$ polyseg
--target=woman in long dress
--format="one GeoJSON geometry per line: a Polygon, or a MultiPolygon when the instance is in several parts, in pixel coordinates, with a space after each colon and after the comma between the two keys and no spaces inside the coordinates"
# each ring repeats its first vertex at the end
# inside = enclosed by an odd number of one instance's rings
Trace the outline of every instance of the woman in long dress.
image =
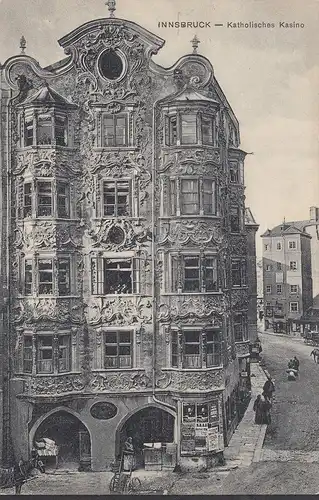
{"type": "Polygon", "coordinates": [[[261,425],[263,422],[263,410],[262,406],[263,406],[261,398],[261,395],[258,395],[255,401],[253,407],[254,412],[255,410],[255,423],[261,425]]]}

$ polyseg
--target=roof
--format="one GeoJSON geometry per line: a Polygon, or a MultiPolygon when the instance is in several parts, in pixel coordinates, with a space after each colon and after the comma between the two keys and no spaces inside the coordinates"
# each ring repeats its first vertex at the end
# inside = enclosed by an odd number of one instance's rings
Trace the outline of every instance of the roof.
{"type": "Polygon", "coordinates": [[[171,101],[177,102],[184,101],[191,101],[196,102],[203,101],[207,103],[211,103],[220,106],[219,102],[203,94],[197,90],[194,90],[191,86],[187,86],[177,93],[166,97],[162,100],[162,102],[171,101]]]}
{"type": "Polygon", "coordinates": [[[266,232],[261,235],[261,237],[273,237],[292,234],[301,234],[309,237],[310,235],[305,232],[305,228],[311,224],[311,220],[305,220],[303,221],[298,221],[284,222],[280,225],[276,226],[272,229],[267,229],[266,232]]]}
{"type": "Polygon", "coordinates": [[[248,207],[246,207],[245,210],[245,225],[251,225],[258,226],[258,225],[252,213],[250,208],[248,207]]]}
{"type": "Polygon", "coordinates": [[[48,85],[45,85],[39,89],[33,94],[29,96],[23,101],[22,105],[28,105],[32,104],[34,105],[53,104],[57,104],[65,106],[72,106],[72,104],[66,99],[48,85]]]}

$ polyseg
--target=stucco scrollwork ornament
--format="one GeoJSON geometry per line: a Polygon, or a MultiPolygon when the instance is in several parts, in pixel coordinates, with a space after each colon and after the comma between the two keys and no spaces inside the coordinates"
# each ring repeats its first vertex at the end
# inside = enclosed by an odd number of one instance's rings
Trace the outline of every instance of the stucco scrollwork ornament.
{"type": "Polygon", "coordinates": [[[25,224],[24,230],[25,228],[24,234],[25,244],[27,249],[34,248],[56,248],[56,226],[50,221],[44,221],[42,222],[37,222],[37,225],[25,224]]]}
{"type": "Polygon", "coordinates": [[[226,304],[225,303],[224,296],[217,295],[215,296],[210,296],[209,298],[203,297],[198,298],[186,296],[176,297],[178,296],[167,297],[166,300],[159,305],[159,321],[192,319],[191,318],[199,319],[214,318],[216,315],[218,321],[218,316],[222,315],[225,309],[226,304]]]}
{"type": "Polygon", "coordinates": [[[42,321],[51,321],[55,323],[66,323],[70,321],[74,323],[81,323],[83,320],[83,316],[81,304],[76,298],[72,301],[68,299],[44,298],[29,298],[27,299],[19,299],[14,302],[12,309],[12,320],[15,324],[26,323],[24,324],[38,323],[42,321]]]}
{"type": "Polygon", "coordinates": [[[121,325],[146,323],[150,323],[152,318],[152,305],[149,299],[141,297],[128,298],[121,296],[120,297],[95,299],[90,301],[88,305],[88,323],[91,325],[97,325],[101,323],[116,325],[121,325]]]}
{"type": "Polygon", "coordinates": [[[49,175],[53,175],[56,162],[56,150],[44,149],[46,150],[30,151],[26,151],[16,154],[16,164],[14,170],[14,174],[18,175],[22,173],[27,169],[30,173],[34,173],[36,175],[42,175],[43,171],[44,176],[49,175]]]}
{"type": "Polygon", "coordinates": [[[107,220],[103,220],[97,223],[97,228],[88,232],[88,234],[94,241],[93,246],[96,247],[102,246],[107,249],[112,250],[118,250],[131,249],[144,244],[149,241],[151,241],[151,233],[149,229],[144,227],[142,229],[138,223],[125,220],[120,220],[114,221],[112,218],[107,220]]]}
{"type": "Polygon", "coordinates": [[[156,387],[160,389],[165,389],[169,387],[171,385],[172,381],[172,377],[171,372],[165,371],[161,371],[156,373],[156,377],[155,382],[156,387]]]}
{"type": "Polygon", "coordinates": [[[205,87],[212,78],[213,74],[213,68],[210,63],[206,60],[197,55],[184,56],[181,61],[178,65],[176,69],[182,71],[184,77],[184,81],[195,88],[201,88],[205,87]]]}
{"type": "Polygon", "coordinates": [[[220,172],[221,157],[219,148],[207,149],[197,149],[194,151],[182,150],[178,150],[174,153],[165,155],[160,158],[160,163],[159,168],[160,174],[169,170],[169,174],[184,175],[198,174],[209,175],[218,175],[220,172]]]}
{"type": "Polygon", "coordinates": [[[168,242],[175,245],[200,244],[212,244],[216,246],[222,243],[223,236],[220,227],[210,223],[194,221],[182,222],[183,223],[172,221],[161,226],[161,235],[159,240],[159,244],[164,244],[168,242]]]}
{"type": "Polygon", "coordinates": [[[170,373],[171,379],[169,386],[170,390],[177,390],[186,392],[191,391],[206,391],[219,389],[223,389],[224,383],[224,373],[222,367],[221,369],[193,372],[182,372],[184,373],[173,371],[170,373]]]}

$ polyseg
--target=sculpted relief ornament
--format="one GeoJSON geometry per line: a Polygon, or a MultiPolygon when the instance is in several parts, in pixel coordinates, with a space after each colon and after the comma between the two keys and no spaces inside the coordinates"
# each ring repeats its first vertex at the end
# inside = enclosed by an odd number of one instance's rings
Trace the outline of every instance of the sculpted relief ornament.
{"type": "Polygon", "coordinates": [[[223,315],[227,307],[227,298],[223,295],[214,295],[216,296],[202,297],[199,298],[178,296],[166,297],[165,302],[162,302],[159,306],[159,312],[158,316],[160,321],[172,321],[188,319],[204,319],[216,316],[218,318],[223,315]]]}
{"type": "Polygon", "coordinates": [[[149,299],[138,297],[134,297],[130,298],[121,296],[108,299],[102,298],[91,299],[87,307],[88,323],[93,326],[103,323],[103,324],[122,325],[148,323],[152,322],[152,305],[149,299]]]}
{"type": "Polygon", "coordinates": [[[191,221],[179,222],[175,221],[171,221],[166,223],[162,222],[161,227],[161,235],[158,243],[161,245],[168,242],[177,245],[186,245],[190,243],[203,245],[212,244],[215,246],[222,244],[223,238],[221,228],[213,223],[213,224],[205,222],[191,221]]]}
{"type": "Polygon", "coordinates": [[[32,298],[28,299],[16,299],[12,308],[12,321],[16,324],[24,323],[29,324],[44,321],[50,321],[58,323],[65,323],[70,322],[78,324],[83,323],[83,307],[81,301],[78,299],[69,300],[71,299],[41,298],[32,298]]]}

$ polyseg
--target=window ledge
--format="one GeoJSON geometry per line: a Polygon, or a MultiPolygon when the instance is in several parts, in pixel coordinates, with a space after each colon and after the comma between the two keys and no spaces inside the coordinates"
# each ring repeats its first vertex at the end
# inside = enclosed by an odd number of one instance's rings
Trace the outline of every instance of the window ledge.
{"type": "Polygon", "coordinates": [[[144,295],[136,293],[132,294],[90,294],[91,297],[104,298],[124,297],[130,297],[128,298],[137,297],[141,297],[143,296],[148,297],[151,295],[144,295]]]}
{"type": "Polygon", "coordinates": [[[145,372],[145,369],[143,368],[136,368],[132,367],[134,368],[113,368],[109,369],[101,368],[96,368],[92,369],[92,372],[97,373],[108,373],[113,372],[117,373],[122,372],[137,372],[135,371],[145,372]]]}
{"type": "Polygon", "coordinates": [[[224,292],[221,290],[214,292],[163,292],[162,291],[161,296],[177,296],[198,295],[202,296],[211,295],[222,295],[224,292]]]}
{"type": "Polygon", "coordinates": [[[169,220],[174,219],[183,219],[188,220],[192,218],[197,219],[201,218],[208,219],[221,219],[221,215],[210,215],[204,214],[184,215],[179,215],[173,214],[175,215],[167,216],[160,216],[159,219],[169,220]]]}
{"type": "Polygon", "coordinates": [[[163,151],[164,150],[166,149],[179,148],[185,148],[190,149],[195,147],[198,148],[198,147],[214,149],[219,149],[219,146],[214,144],[195,143],[189,144],[184,144],[180,143],[182,144],[176,144],[168,145],[166,144],[162,146],[163,151]]]}
{"type": "Polygon", "coordinates": [[[186,372],[205,371],[217,371],[223,369],[223,365],[219,365],[219,366],[210,367],[194,368],[187,368],[167,367],[163,367],[162,370],[165,371],[177,371],[177,372],[181,371],[186,372]]]}
{"type": "Polygon", "coordinates": [[[57,373],[53,373],[55,372],[49,373],[34,373],[36,374],[28,373],[17,373],[13,376],[16,377],[20,376],[27,377],[38,378],[43,377],[45,378],[54,376],[55,377],[60,377],[74,375],[81,375],[81,372],[79,371],[67,371],[69,372],[57,373]]]}
{"type": "Polygon", "coordinates": [[[92,148],[94,149],[92,150],[100,152],[117,151],[133,151],[133,152],[138,150],[138,147],[136,146],[106,146],[102,147],[100,146],[96,146],[92,148]]]}
{"type": "Polygon", "coordinates": [[[50,220],[54,222],[58,222],[60,223],[67,222],[71,222],[80,223],[80,218],[60,218],[52,216],[38,216],[36,217],[26,217],[19,219],[17,219],[17,222],[32,222],[41,221],[45,220],[46,221],[50,220]]]}
{"type": "Polygon", "coordinates": [[[59,300],[60,299],[80,299],[83,297],[80,295],[65,295],[65,296],[50,294],[47,294],[43,295],[19,295],[18,294],[17,299],[46,299],[46,298],[59,300]]]}

